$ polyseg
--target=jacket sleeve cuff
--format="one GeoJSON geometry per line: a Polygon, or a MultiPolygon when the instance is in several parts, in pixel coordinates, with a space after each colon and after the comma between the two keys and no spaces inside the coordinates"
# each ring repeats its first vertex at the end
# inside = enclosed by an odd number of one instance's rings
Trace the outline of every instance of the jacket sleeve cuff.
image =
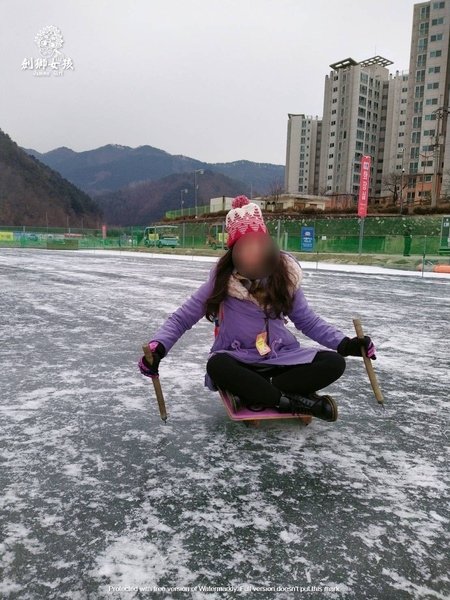
{"type": "Polygon", "coordinates": [[[151,340],[148,344],[152,352],[155,352],[159,354],[160,358],[163,358],[167,353],[165,347],[160,341],[156,340],[151,340]]]}

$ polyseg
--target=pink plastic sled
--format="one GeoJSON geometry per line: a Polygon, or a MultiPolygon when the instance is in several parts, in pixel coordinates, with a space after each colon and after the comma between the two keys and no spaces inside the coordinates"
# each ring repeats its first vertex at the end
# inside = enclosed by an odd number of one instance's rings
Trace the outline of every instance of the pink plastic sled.
{"type": "Polygon", "coordinates": [[[262,420],[285,419],[296,419],[307,425],[311,422],[313,417],[311,415],[301,414],[296,415],[287,413],[281,413],[275,409],[269,408],[257,411],[242,407],[239,406],[238,401],[232,394],[219,388],[218,390],[229,417],[233,420],[237,421],[241,421],[247,426],[253,425],[258,426],[262,420]]]}

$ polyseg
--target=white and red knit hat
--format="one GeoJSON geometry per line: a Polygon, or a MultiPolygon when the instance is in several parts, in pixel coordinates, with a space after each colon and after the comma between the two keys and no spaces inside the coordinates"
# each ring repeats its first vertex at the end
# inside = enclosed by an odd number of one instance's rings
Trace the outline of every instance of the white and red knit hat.
{"type": "Polygon", "coordinates": [[[244,195],[239,195],[233,199],[232,208],[226,215],[226,230],[228,234],[227,243],[228,248],[231,248],[238,239],[248,233],[256,233],[269,234],[263,218],[260,208],[257,204],[252,202],[244,195]]]}

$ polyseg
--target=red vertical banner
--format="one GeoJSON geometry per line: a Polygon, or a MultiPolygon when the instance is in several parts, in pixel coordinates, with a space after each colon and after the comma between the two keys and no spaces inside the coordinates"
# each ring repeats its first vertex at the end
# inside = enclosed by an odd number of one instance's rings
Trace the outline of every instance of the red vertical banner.
{"type": "Polygon", "coordinates": [[[358,217],[364,217],[367,215],[368,197],[369,193],[370,177],[371,155],[363,155],[361,161],[360,178],[360,182],[358,204],[358,217]]]}
{"type": "Polygon", "coordinates": [[[107,235],[106,237],[106,225],[103,224],[102,227],[102,238],[105,239],[106,239],[107,235]]]}

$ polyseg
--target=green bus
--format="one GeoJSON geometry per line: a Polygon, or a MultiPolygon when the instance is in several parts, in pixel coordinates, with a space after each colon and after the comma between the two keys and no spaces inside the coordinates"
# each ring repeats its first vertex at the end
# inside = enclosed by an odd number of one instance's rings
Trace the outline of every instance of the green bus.
{"type": "Polygon", "coordinates": [[[179,226],[159,225],[161,226],[150,226],[145,228],[144,233],[144,244],[148,247],[155,246],[160,248],[163,247],[170,247],[174,248],[180,246],[179,235],[179,226]]]}

